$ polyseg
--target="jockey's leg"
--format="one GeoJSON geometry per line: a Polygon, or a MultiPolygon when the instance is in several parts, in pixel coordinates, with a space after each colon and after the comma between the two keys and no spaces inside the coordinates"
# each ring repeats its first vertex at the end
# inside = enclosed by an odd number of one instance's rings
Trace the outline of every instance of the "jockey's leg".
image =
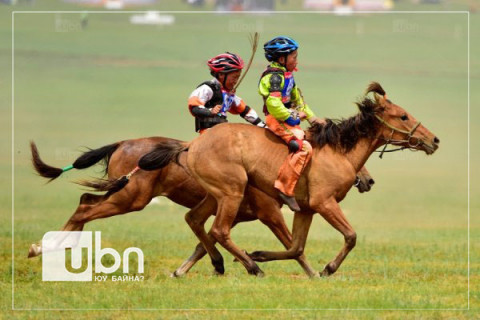
{"type": "Polygon", "coordinates": [[[303,170],[311,158],[312,154],[312,148],[309,142],[302,140],[306,137],[300,126],[290,126],[286,123],[280,122],[270,115],[268,115],[266,119],[268,128],[283,140],[290,147],[295,144],[299,149],[292,153],[290,153],[280,168],[277,179],[275,182],[275,188],[279,190],[282,198],[289,206],[294,211],[299,211],[300,209],[294,198],[294,189],[303,170]]]}

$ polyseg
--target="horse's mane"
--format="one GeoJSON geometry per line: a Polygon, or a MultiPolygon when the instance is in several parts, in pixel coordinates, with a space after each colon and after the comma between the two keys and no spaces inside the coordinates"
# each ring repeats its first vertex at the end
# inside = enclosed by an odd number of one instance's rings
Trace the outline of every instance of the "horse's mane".
{"type": "Polygon", "coordinates": [[[326,119],[326,124],[313,124],[308,130],[310,136],[309,140],[314,147],[321,147],[328,145],[343,152],[348,152],[354,147],[361,138],[372,138],[375,134],[375,112],[381,108],[375,99],[368,97],[368,93],[376,93],[384,96],[385,92],[378,82],[372,82],[368,87],[365,95],[362,100],[357,101],[356,104],[360,112],[354,116],[346,119],[326,119]]]}

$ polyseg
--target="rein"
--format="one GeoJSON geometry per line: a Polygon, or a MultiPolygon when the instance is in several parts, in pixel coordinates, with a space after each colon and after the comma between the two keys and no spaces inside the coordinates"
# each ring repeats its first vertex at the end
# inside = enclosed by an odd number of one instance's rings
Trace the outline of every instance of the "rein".
{"type": "Polygon", "coordinates": [[[374,151],[376,152],[380,152],[379,158],[383,159],[382,158],[385,152],[393,152],[402,150],[406,149],[410,149],[415,150],[414,148],[418,147],[422,142],[419,138],[414,138],[418,140],[416,143],[412,143],[413,134],[417,129],[420,126],[421,122],[417,122],[409,131],[397,128],[393,126],[387,122],[382,118],[375,113],[375,116],[381,123],[387,127],[392,130],[389,139],[381,138],[385,141],[385,145],[381,151],[374,151]],[[392,138],[395,132],[403,133],[403,134],[407,135],[407,138],[403,140],[397,140],[392,138]],[[408,147],[403,146],[399,148],[387,150],[389,144],[393,145],[401,143],[408,143],[408,147]]]}

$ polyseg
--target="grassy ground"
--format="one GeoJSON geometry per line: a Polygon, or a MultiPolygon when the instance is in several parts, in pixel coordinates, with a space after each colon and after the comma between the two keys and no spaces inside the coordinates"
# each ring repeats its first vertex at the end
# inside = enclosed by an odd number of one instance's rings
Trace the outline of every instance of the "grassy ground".
{"type": "MultiPolygon", "coordinates": [[[[313,14],[256,16],[201,14],[176,14],[175,26],[161,28],[129,25],[128,14],[91,14],[86,31],[78,30],[78,14],[15,14],[15,132],[14,305],[17,310],[48,309],[148,309],[140,312],[110,311],[18,311],[7,313],[5,317],[114,318],[144,317],[177,318],[267,318],[288,317],[311,318],[475,318],[475,312],[446,309],[467,309],[467,62],[467,27],[465,15],[366,15],[347,18],[313,14]],[[362,196],[353,191],[341,205],[359,236],[356,248],[332,278],[308,280],[295,262],[275,262],[261,265],[267,276],[261,279],[253,278],[224,251],[227,274],[222,277],[212,276],[212,267],[205,258],[184,279],[172,279],[168,276],[191,252],[197,241],[182,219],[186,210],[163,199],[140,212],[89,223],[85,230],[102,231],[103,246],[110,246],[121,252],[132,245],[141,248],[145,255],[145,280],[141,282],[50,283],[41,281],[41,259],[25,259],[30,243],[40,240],[45,232],[59,229],[75,209],[81,190],[67,181],[97,175],[99,168],[82,172],[71,172],[48,186],[32,172],[29,162],[28,141],[34,138],[47,162],[60,167],[71,163],[79,153],[79,146],[96,147],[122,139],[158,135],[188,139],[194,138],[193,121],[186,111],[185,100],[195,85],[209,77],[202,62],[219,51],[230,50],[249,56],[246,31],[259,30],[263,41],[277,34],[290,34],[301,42],[299,73],[295,76],[309,103],[319,116],[346,117],[356,112],[352,103],[360,95],[370,80],[381,82],[392,100],[405,107],[441,139],[441,148],[434,156],[405,152],[371,159],[367,165],[377,182],[372,192],[362,196]],[[180,311],[155,311],[151,309],[184,309],[180,311]],[[242,309],[216,311],[190,309],[242,309]]],[[[317,216],[310,231],[306,254],[315,268],[320,269],[337,254],[343,243],[342,237],[317,216]]],[[[2,185],[7,190],[0,197],[5,212],[1,229],[2,247],[2,308],[11,309],[11,224],[8,220],[11,196],[7,177],[2,185]]],[[[282,248],[270,232],[257,221],[238,226],[233,233],[234,240],[246,250],[282,248]]],[[[260,112],[260,100],[256,90],[257,78],[266,64],[258,51],[254,64],[238,93],[260,112]]],[[[471,308],[478,310],[478,257],[472,255],[471,308]]],[[[0,66],[2,74],[9,75],[10,43],[4,40],[0,45],[0,66]]],[[[472,218],[470,252],[478,252],[478,219],[472,218]]],[[[2,40],[9,37],[9,14],[3,10],[0,21],[2,40]]],[[[73,6],[48,2],[36,5],[35,9],[78,9],[73,6]]],[[[8,177],[11,160],[7,153],[1,155],[0,172],[8,177]]],[[[478,188],[473,180],[472,212],[478,212],[478,188]]],[[[2,127],[8,128],[11,119],[7,108],[2,109],[2,127]]],[[[478,152],[472,149],[472,172],[477,173],[478,152]]],[[[1,105],[9,105],[8,92],[2,90],[1,105]]],[[[478,84],[478,69],[472,68],[472,84],[478,84]]],[[[478,134],[478,121],[471,120],[472,132],[478,134]]],[[[10,79],[7,75],[0,82],[8,90],[10,79]]],[[[8,149],[9,138],[6,132],[1,143],[8,149]]],[[[185,9],[182,4],[167,9],[185,9]]],[[[472,49],[472,58],[478,51],[476,45],[472,49]]],[[[451,5],[443,8],[454,9],[463,7],[451,5]]]]}

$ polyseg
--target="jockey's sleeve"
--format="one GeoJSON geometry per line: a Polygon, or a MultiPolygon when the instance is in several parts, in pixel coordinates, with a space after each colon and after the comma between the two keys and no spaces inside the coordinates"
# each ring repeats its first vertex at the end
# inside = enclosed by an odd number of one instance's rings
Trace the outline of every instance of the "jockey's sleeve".
{"type": "Polygon", "coordinates": [[[293,103],[298,106],[298,110],[304,112],[306,115],[306,119],[308,120],[313,117],[315,117],[314,113],[313,112],[310,108],[304,101],[299,89],[298,88],[296,84],[293,89],[291,94],[292,100],[293,103]]]}
{"type": "Polygon", "coordinates": [[[208,109],[202,106],[193,106],[192,108],[191,106],[190,112],[196,117],[211,117],[213,116],[212,112],[208,109]]]}
{"type": "Polygon", "coordinates": [[[244,100],[235,95],[234,104],[229,110],[230,113],[234,114],[238,114],[248,122],[254,125],[256,125],[260,127],[265,127],[266,125],[258,115],[255,110],[245,104],[244,100]]]}
{"type": "Polygon", "coordinates": [[[277,119],[283,121],[287,119],[290,115],[290,113],[284,105],[282,101],[281,93],[284,83],[284,77],[278,74],[274,75],[281,78],[280,88],[271,88],[271,77],[275,74],[267,74],[260,80],[259,87],[259,92],[264,98],[267,109],[270,114],[277,119]]]}
{"type": "Polygon", "coordinates": [[[205,103],[212,99],[213,95],[212,89],[207,85],[202,85],[194,90],[191,94],[188,100],[188,106],[190,111],[194,116],[198,116],[203,117],[212,115],[209,109],[204,107],[205,103]]]}

